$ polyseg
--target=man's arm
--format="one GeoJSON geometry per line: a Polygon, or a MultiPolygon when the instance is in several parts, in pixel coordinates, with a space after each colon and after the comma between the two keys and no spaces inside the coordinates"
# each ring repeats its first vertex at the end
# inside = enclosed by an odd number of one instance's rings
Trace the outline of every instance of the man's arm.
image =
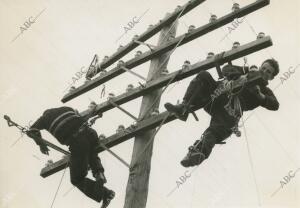
{"type": "Polygon", "coordinates": [[[262,89],[261,87],[261,93],[264,94],[264,99],[262,99],[261,104],[261,106],[269,110],[275,111],[279,109],[279,103],[277,99],[272,91],[272,90],[267,87],[263,87],[262,89]]]}
{"type": "Polygon", "coordinates": [[[271,89],[267,88],[269,87],[256,85],[249,88],[249,91],[254,95],[255,95],[259,102],[261,106],[269,110],[275,111],[279,109],[279,103],[276,98],[271,89]]]}
{"type": "Polygon", "coordinates": [[[45,129],[45,119],[43,114],[37,121],[36,119],[36,122],[30,126],[30,129],[34,129],[41,130],[45,129]]]}
{"type": "Polygon", "coordinates": [[[242,75],[246,74],[248,71],[249,70],[248,67],[244,67],[233,65],[226,65],[222,68],[222,72],[223,76],[227,78],[227,80],[231,80],[236,79],[242,75]]]}
{"type": "Polygon", "coordinates": [[[40,146],[40,151],[44,154],[49,154],[49,150],[42,140],[42,139],[41,135],[40,130],[42,130],[46,128],[45,125],[45,112],[34,124],[29,127],[31,128],[27,131],[27,135],[32,138],[35,142],[36,144],[40,146]]]}

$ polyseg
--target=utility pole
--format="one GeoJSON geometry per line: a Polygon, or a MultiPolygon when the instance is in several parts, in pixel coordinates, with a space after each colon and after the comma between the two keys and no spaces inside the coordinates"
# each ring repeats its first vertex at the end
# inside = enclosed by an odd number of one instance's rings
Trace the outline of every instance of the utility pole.
{"type": "MultiPolygon", "coordinates": [[[[144,208],[146,207],[148,192],[149,181],[151,166],[151,161],[153,149],[154,138],[155,129],[143,133],[135,138],[130,168],[129,178],[128,178],[124,208],[144,208]]],[[[142,100],[142,104],[140,109],[139,118],[144,118],[145,115],[149,117],[149,116],[153,110],[158,109],[160,101],[161,95],[161,88],[160,90],[156,90],[144,96],[142,100]]],[[[161,75],[162,70],[166,68],[169,60],[169,56],[170,52],[169,52],[151,60],[150,68],[148,73],[147,80],[148,81],[156,79],[161,75]]],[[[178,24],[178,20],[170,25],[163,28],[160,34],[158,42],[158,46],[165,44],[171,39],[169,38],[175,37],[178,24]]]]}

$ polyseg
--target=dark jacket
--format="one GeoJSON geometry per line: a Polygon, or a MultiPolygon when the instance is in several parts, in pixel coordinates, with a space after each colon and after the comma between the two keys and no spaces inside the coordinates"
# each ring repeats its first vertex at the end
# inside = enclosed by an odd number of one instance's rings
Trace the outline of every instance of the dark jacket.
{"type": "Polygon", "coordinates": [[[31,129],[46,130],[52,134],[61,144],[68,144],[68,141],[73,134],[76,133],[85,121],[85,120],[76,113],[75,110],[69,107],[61,107],[57,108],[54,108],[46,110],[43,114],[31,127],[31,129]]]}
{"type": "MultiPolygon", "coordinates": [[[[240,94],[239,95],[239,96],[241,103],[242,110],[245,111],[252,110],[260,106],[261,106],[269,110],[278,110],[279,106],[279,103],[276,98],[272,91],[272,90],[267,87],[268,83],[266,80],[265,82],[261,82],[257,85],[259,86],[261,91],[266,97],[264,100],[260,100],[253,90],[253,86],[248,86],[242,89],[240,94]]],[[[232,65],[227,65],[223,67],[222,72],[225,77],[229,80],[235,79],[247,73],[251,73],[248,67],[243,67],[232,65]]]]}
{"type": "MultiPolygon", "coordinates": [[[[99,145],[99,141],[97,133],[94,129],[87,127],[79,132],[80,126],[81,128],[85,120],[85,119],[78,115],[75,110],[69,107],[60,107],[46,110],[43,114],[29,129],[45,130],[44,129],[51,133],[61,144],[69,145],[69,148],[71,152],[71,158],[82,157],[86,151],[89,151],[89,157],[88,162],[92,170],[93,174],[97,173],[99,171],[104,173],[104,169],[99,158],[97,152],[93,150],[99,145]]],[[[83,164],[80,165],[83,166],[83,164]]]]}
{"type": "MultiPolygon", "coordinates": [[[[236,125],[238,118],[231,115],[226,111],[224,107],[229,101],[228,94],[222,94],[215,99],[210,105],[208,105],[203,109],[212,116],[209,129],[215,133],[221,140],[227,138],[231,133],[230,129],[236,125]]],[[[276,98],[271,89],[267,87],[268,82],[260,82],[259,85],[261,92],[265,95],[265,99],[261,100],[257,94],[253,92],[252,88],[256,86],[246,86],[238,90],[238,97],[240,101],[242,111],[252,110],[260,106],[265,108],[269,110],[278,110],[279,104],[276,98]]],[[[236,79],[244,74],[243,67],[231,65],[226,65],[222,70],[225,76],[229,80],[236,79]]],[[[248,69],[244,70],[247,74],[248,69]]]]}

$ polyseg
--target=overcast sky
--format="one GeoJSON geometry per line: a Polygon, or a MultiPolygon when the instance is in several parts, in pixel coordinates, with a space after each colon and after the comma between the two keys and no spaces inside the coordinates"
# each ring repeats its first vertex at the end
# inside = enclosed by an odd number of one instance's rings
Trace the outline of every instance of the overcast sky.
{"type": "MultiPolygon", "coordinates": [[[[253,114],[246,112],[244,117],[251,116],[245,124],[247,132],[242,131],[242,137],[231,136],[225,145],[217,145],[209,159],[196,169],[185,169],[179,163],[186,153],[188,148],[208,126],[210,117],[204,111],[198,111],[199,123],[190,117],[187,122],[175,121],[163,126],[155,138],[147,208],[259,207],[258,197],[261,202],[261,207],[286,207],[295,208],[300,206],[299,188],[300,171],[280,190],[280,183],[284,177],[300,168],[299,141],[299,108],[300,100],[299,81],[300,75],[299,1],[295,0],[285,1],[271,0],[271,4],[247,16],[245,21],[221,41],[228,32],[229,24],[179,48],[172,54],[168,67],[171,72],[179,69],[185,59],[194,63],[205,58],[209,50],[216,53],[231,49],[232,41],[239,41],[242,45],[256,39],[255,33],[263,31],[273,39],[273,46],[248,56],[248,63],[259,65],[263,60],[273,57],[280,62],[280,73],[270,84],[271,90],[276,87],[275,94],[280,103],[280,109],[276,112],[257,107],[253,114]],[[187,170],[192,173],[186,182],[176,188],[176,182],[187,170]],[[296,69],[295,73],[282,83],[280,79],[284,72],[296,69]],[[250,160],[252,160],[258,191],[256,190],[250,160]],[[249,145],[250,155],[247,150],[246,135],[249,145]],[[278,189],[275,195],[271,196],[278,189]]],[[[115,52],[120,44],[126,45],[135,34],[140,34],[146,30],[150,24],[155,24],[178,5],[183,5],[187,0],[120,0],[116,1],[100,0],[26,0],[0,0],[0,68],[0,96],[1,118],[5,113],[22,125],[28,125],[42,114],[45,109],[63,105],[60,101],[73,77],[83,67],[87,67],[96,53],[101,58],[115,52]],[[125,32],[124,27],[136,17],[142,16],[141,20],[130,30],[125,32]],[[35,22],[22,32],[20,28],[26,21],[36,18],[35,22]]],[[[13,146],[11,145],[21,136],[15,128],[8,128],[2,118],[0,134],[0,207],[17,208],[21,207],[40,208],[50,207],[63,172],[63,171],[44,179],[38,175],[48,159],[56,161],[63,157],[52,149],[49,157],[42,155],[37,147],[26,135],[13,146]]],[[[219,17],[229,13],[233,4],[233,0],[208,0],[179,20],[177,35],[185,34],[188,25],[202,26],[208,22],[211,12],[219,17]]],[[[108,181],[107,186],[116,191],[116,197],[112,202],[110,207],[123,207],[128,174],[128,168],[114,158],[109,153],[105,152],[100,154],[108,181]]],[[[130,74],[124,74],[106,83],[106,97],[100,98],[101,86],[65,104],[81,111],[85,110],[91,100],[100,103],[106,100],[108,92],[113,92],[117,95],[123,93],[130,82],[136,86],[140,80],[130,74]]],[[[69,208],[100,207],[76,189],[72,189],[67,169],[53,207],[58,208],[69,208]]],[[[114,109],[104,114],[94,127],[99,134],[112,135],[120,124],[127,126],[133,123],[132,119],[118,110],[114,109]]],[[[181,100],[188,84],[192,77],[170,86],[162,96],[160,111],[164,111],[163,103],[181,100]]],[[[130,164],[133,143],[132,139],[111,149],[130,164]]],[[[135,115],[138,115],[141,99],[137,99],[122,106],[135,115]]],[[[135,71],[146,77],[150,61],[137,67],[135,71]]],[[[131,59],[136,50],[148,51],[147,47],[141,46],[122,59],[125,61],[131,59]]],[[[41,132],[45,138],[57,144],[54,138],[46,132],[41,132]]],[[[242,7],[255,1],[239,0],[242,7]]],[[[146,42],[156,45],[157,40],[156,36],[146,42]]],[[[233,61],[234,64],[243,64],[242,59],[233,61]]],[[[83,78],[74,84],[79,87],[83,82],[83,78]]]]}

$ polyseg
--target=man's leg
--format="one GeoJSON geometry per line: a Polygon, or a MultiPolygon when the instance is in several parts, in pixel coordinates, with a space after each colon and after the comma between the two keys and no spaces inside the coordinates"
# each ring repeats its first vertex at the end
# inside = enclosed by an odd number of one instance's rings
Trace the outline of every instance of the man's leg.
{"type": "Polygon", "coordinates": [[[175,114],[175,116],[179,118],[181,120],[186,121],[191,106],[196,105],[200,107],[204,107],[210,100],[210,95],[213,93],[217,86],[217,83],[210,74],[206,71],[201,71],[190,83],[188,87],[184,96],[183,101],[181,104],[177,105],[173,105],[170,103],[166,103],[165,106],[168,111],[175,114]]]}
{"type": "MultiPolygon", "coordinates": [[[[103,173],[103,181],[100,182],[102,183],[106,183],[106,180],[104,174],[104,167],[102,166],[100,158],[99,159],[98,154],[95,150],[95,147],[99,146],[99,141],[97,132],[94,129],[90,128],[86,128],[84,133],[83,133],[85,137],[84,139],[87,141],[89,141],[89,166],[90,166],[94,176],[96,174],[99,172],[103,173]]],[[[105,208],[109,205],[111,200],[115,197],[115,192],[112,190],[110,190],[105,187],[103,187],[105,190],[102,199],[102,207],[100,208],[105,208]]],[[[104,184],[100,184],[101,187],[104,184]]]]}
{"type": "Polygon", "coordinates": [[[181,164],[185,167],[189,167],[201,164],[204,160],[208,158],[211,153],[213,148],[217,142],[217,139],[213,132],[208,129],[203,133],[203,134],[200,140],[196,140],[194,144],[194,145],[189,147],[189,151],[188,153],[181,162],[181,164]]]}
{"type": "Polygon", "coordinates": [[[71,155],[70,160],[70,169],[71,183],[87,196],[92,199],[98,202],[102,200],[107,191],[108,193],[108,189],[101,184],[97,183],[97,182],[86,177],[88,172],[89,148],[88,140],[84,139],[84,137],[82,138],[81,139],[79,134],[76,138],[73,138],[73,140],[70,146],[71,155]]]}
{"type": "Polygon", "coordinates": [[[196,140],[193,146],[189,147],[189,152],[181,162],[181,163],[184,167],[188,167],[197,165],[201,164],[204,160],[208,158],[212,151],[213,147],[217,144],[224,144],[223,141],[229,137],[232,133],[231,129],[224,126],[218,125],[217,123],[220,116],[213,116],[211,120],[211,122],[210,127],[206,129],[202,136],[200,140],[196,140]]]}

